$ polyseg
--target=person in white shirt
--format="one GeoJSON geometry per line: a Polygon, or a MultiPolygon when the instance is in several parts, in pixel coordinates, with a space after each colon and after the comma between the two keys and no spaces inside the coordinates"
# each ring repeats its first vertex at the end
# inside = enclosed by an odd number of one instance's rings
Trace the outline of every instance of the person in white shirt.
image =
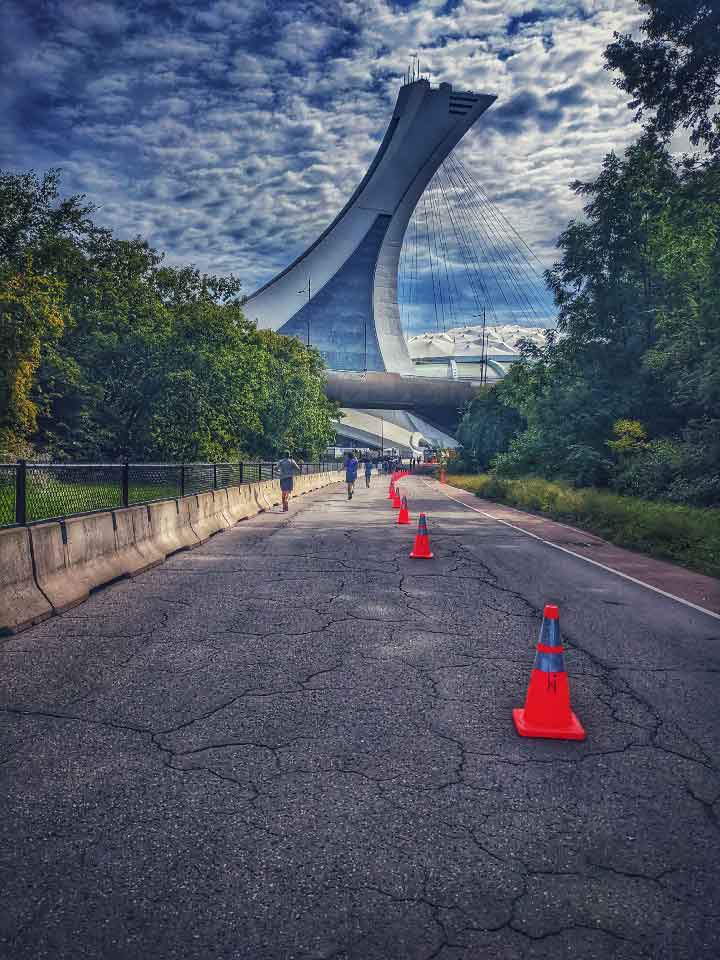
{"type": "Polygon", "coordinates": [[[302,472],[301,468],[294,459],[292,459],[289,451],[285,451],[283,458],[279,460],[277,465],[279,474],[282,499],[282,508],[285,513],[289,510],[288,500],[293,489],[294,481],[294,475],[302,472]]]}

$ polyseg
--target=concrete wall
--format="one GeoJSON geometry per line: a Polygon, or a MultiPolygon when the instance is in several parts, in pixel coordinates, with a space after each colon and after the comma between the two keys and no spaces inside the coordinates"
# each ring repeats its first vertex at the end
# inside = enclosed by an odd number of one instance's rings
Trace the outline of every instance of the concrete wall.
{"type": "MultiPolygon", "coordinates": [[[[173,552],[195,548],[215,534],[281,502],[279,480],[268,480],[192,496],[43,523],[0,530],[0,634],[16,633],[52,615],[61,613],[84,601],[92,590],[121,577],[133,577],[160,563],[173,552]]],[[[343,480],[345,471],[337,470],[296,477],[295,493],[300,495],[343,480]]]]}

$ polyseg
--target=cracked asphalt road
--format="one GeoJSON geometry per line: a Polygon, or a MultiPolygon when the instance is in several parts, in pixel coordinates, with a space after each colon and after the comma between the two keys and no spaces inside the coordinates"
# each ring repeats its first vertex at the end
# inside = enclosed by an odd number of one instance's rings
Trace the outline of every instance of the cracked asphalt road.
{"type": "Polygon", "coordinates": [[[415,527],[395,527],[382,481],[348,502],[339,485],[294,501],[291,513],[261,515],[139,577],[111,585],[74,610],[0,643],[0,956],[14,960],[148,958],[267,958],[393,960],[716,958],[720,955],[720,717],[718,709],[719,622],[470,512],[414,478],[404,483],[413,514],[427,510],[435,561],[423,563],[408,560],[415,527]],[[510,710],[523,702],[544,602],[559,602],[574,708],[588,731],[585,743],[524,740],[515,735],[510,710]]]}

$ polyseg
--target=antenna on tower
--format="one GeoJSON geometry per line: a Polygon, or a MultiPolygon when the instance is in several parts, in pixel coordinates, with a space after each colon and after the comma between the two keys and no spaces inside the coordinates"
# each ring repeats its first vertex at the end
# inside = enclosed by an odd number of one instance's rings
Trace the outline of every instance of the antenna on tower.
{"type": "Polygon", "coordinates": [[[419,58],[417,53],[411,55],[411,67],[412,81],[414,82],[417,78],[418,74],[416,70],[416,62],[419,58]]]}

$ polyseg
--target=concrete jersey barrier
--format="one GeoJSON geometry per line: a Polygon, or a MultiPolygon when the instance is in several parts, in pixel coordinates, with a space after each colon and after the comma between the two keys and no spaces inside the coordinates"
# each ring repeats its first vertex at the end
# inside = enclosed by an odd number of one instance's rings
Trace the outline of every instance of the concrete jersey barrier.
{"type": "Polygon", "coordinates": [[[86,600],[89,594],[89,587],[69,565],[62,527],[58,521],[32,525],[29,529],[32,545],[36,582],[52,605],[54,613],[61,613],[78,605],[86,600]]]}
{"type": "Polygon", "coordinates": [[[216,503],[216,513],[223,518],[224,524],[223,530],[234,525],[235,522],[232,517],[229,510],[228,489],[224,488],[214,491],[213,495],[216,503]]]}
{"type": "Polygon", "coordinates": [[[263,510],[270,510],[272,507],[281,503],[281,493],[279,480],[265,480],[253,485],[256,493],[259,504],[263,510]]]}
{"type": "MultiPolygon", "coordinates": [[[[0,531],[0,632],[21,630],[55,613],[61,613],[83,602],[91,590],[124,576],[134,576],[158,564],[177,551],[197,547],[215,533],[282,502],[279,480],[267,480],[203,494],[71,518],[0,531]]],[[[300,475],[296,478],[295,491],[301,494],[343,480],[343,471],[337,470],[324,473],[300,475]]]]}
{"type": "Polygon", "coordinates": [[[131,548],[127,547],[118,548],[113,513],[100,513],[86,516],[71,518],[65,521],[67,565],[91,590],[120,577],[129,574],[134,565],[131,548]]]}
{"type": "Polygon", "coordinates": [[[0,569],[2,573],[2,582],[0,582],[0,633],[15,633],[51,616],[53,612],[51,604],[38,587],[34,578],[29,529],[22,527],[0,530],[0,569]]]}
{"type": "Polygon", "coordinates": [[[212,535],[225,529],[229,526],[229,522],[223,515],[220,500],[211,492],[183,498],[183,501],[188,501],[190,521],[193,530],[201,543],[206,542],[212,535]]]}
{"type": "Polygon", "coordinates": [[[229,514],[234,523],[258,514],[259,508],[250,485],[239,487],[232,487],[227,490],[229,514]]]}
{"type": "Polygon", "coordinates": [[[113,512],[118,556],[128,576],[135,576],[161,563],[165,558],[165,554],[152,544],[151,529],[146,506],[121,509],[113,512]]]}
{"type": "Polygon", "coordinates": [[[152,535],[152,545],[167,556],[182,550],[192,549],[199,546],[200,542],[191,527],[188,505],[174,499],[150,504],[148,510],[152,535]]]}

